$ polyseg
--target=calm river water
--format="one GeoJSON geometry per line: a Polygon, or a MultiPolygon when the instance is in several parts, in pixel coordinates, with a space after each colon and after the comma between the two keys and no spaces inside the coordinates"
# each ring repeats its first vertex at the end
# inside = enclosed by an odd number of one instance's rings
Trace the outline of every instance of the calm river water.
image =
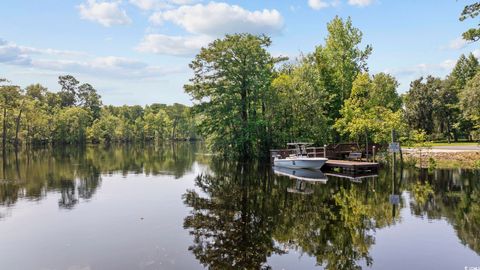
{"type": "Polygon", "coordinates": [[[294,172],[298,176],[316,178],[318,182],[305,182],[289,175],[289,171],[274,172],[270,167],[240,165],[211,159],[199,146],[184,143],[160,147],[111,147],[91,146],[84,148],[43,149],[11,155],[3,164],[0,174],[0,270],[27,270],[182,269],[453,269],[463,270],[467,267],[480,267],[480,172],[462,169],[429,171],[405,170],[394,175],[387,168],[364,178],[343,177],[327,174],[311,175],[294,172]]]}

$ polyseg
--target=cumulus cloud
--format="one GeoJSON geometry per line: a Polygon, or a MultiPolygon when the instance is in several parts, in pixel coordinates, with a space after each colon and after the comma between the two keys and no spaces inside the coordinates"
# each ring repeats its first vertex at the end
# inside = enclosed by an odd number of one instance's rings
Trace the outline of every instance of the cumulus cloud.
{"type": "Polygon", "coordinates": [[[255,34],[278,34],[283,28],[283,18],[279,12],[275,9],[271,10],[265,9],[264,10],[250,11],[236,5],[230,5],[226,3],[221,3],[211,2],[208,4],[184,5],[174,9],[154,13],[150,18],[151,23],[160,24],[164,21],[169,21],[183,28],[190,33],[215,36],[219,36],[229,33],[249,32],[255,34]]]}
{"type": "Polygon", "coordinates": [[[370,5],[374,3],[374,0],[348,0],[348,4],[350,5],[363,7],[366,6],[370,5]]]}
{"type": "Polygon", "coordinates": [[[118,24],[127,24],[131,23],[131,19],[127,15],[125,10],[120,7],[120,2],[117,1],[113,2],[98,2],[95,0],[87,0],[87,2],[78,6],[81,18],[87,20],[99,23],[104,26],[107,27],[118,24]]]}
{"type": "MultiPolygon", "coordinates": [[[[149,19],[154,25],[160,25],[166,22],[170,22],[182,28],[191,35],[185,36],[171,36],[159,34],[147,34],[137,47],[137,51],[155,53],[159,54],[182,55],[191,55],[216,38],[226,34],[241,33],[245,32],[255,34],[277,34],[281,32],[284,25],[283,18],[279,12],[275,9],[269,10],[268,9],[252,11],[247,10],[237,5],[232,5],[225,3],[211,2],[207,4],[183,5],[176,8],[154,12],[149,19]]],[[[180,3],[191,2],[186,0],[171,0],[171,2],[180,3]]]]}
{"type": "Polygon", "coordinates": [[[202,35],[196,36],[171,36],[159,34],[148,34],[143,40],[136,49],[141,52],[146,52],[159,54],[176,55],[191,55],[198,51],[202,47],[208,44],[212,39],[211,37],[202,35]]]}
{"type": "Polygon", "coordinates": [[[329,3],[323,0],[309,0],[308,3],[309,6],[313,9],[318,10],[329,7],[330,5],[329,3]]]}

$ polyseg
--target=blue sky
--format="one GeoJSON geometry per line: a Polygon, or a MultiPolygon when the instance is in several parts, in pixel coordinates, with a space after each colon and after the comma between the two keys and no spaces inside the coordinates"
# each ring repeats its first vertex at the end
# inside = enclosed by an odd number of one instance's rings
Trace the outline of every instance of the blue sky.
{"type": "Polygon", "coordinates": [[[370,44],[374,47],[369,62],[370,73],[389,72],[400,81],[399,93],[406,91],[411,80],[427,74],[445,76],[451,69],[460,54],[472,52],[480,57],[480,43],[467,43],[460,38],[461,32],[479,22],[472,20],[460,22],[458,18],[463,6],[472,2],[459,0],[296,0],[218,1],[214,2],[195,0],[2,0],[0,11],[0,75],[23,87],[38,82],[54,91],[58,91],[57,76],[70,73],[81,81],[92,83],[102,95],[105,104],[146,104],[158,102],[171,104],[175,102],[190,104],[190,98],[183,91],[183,86],[191,75],[188,64],[199,49],[210,41],[227,33],[241,32],[266,33],[272,37],[273,44],[270,50],[273,55],[284,55],[294,58],[300,54],[313,51],[315,46],[323,43],[327,33],[326,25],[334,16],[351,17],[355,26],[364,33],[364,45],[370,44]]]}

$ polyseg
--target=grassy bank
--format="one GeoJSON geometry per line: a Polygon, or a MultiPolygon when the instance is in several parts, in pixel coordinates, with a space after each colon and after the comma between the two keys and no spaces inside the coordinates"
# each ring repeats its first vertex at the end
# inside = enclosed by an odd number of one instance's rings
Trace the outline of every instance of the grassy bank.
{"type": "Polygon", "coordinates": [[[480,152],[434,152],[427,150],[423,150],[420,152],[416,151],[412,152],[408,152],[404,153],[404,159],[405,163],[413,166],[427,168],[463,168],[480,169],[480,152]]]}

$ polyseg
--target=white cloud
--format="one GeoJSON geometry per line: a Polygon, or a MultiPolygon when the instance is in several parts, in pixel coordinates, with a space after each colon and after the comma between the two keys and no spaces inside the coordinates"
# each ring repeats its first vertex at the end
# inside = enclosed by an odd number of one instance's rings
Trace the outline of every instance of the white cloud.
{"type": "Polygon", "coordinates": [[[161,77],[167,74],[183,71],[181,68],[171,67],[166,68],[158,66],[153,66],[138,60],[113,56],[99,57],[93,57],[87,54],[80,52],[56,50],[52,49],[43,49],[21,46],[0,39],[0,64],[28,67],[38,71],[59,71],[63,73],[76,73],[106,76],[116,78],[138,78],[136,79],[161,77]],[[52,59],[52,57],[45,58],[44,55],[62,56],[65,59],[52,59]],[[80,60],[73,60],[68,58],[79,55],[85,56],[80,60]]]}
{"type": "Polygon", "coordinates": [[[176,55],[191,55],[195,53],[202,47],[207,45],[212,39],[211,37],[203,35],[193,36],[171,36],[159,34],[150,34],[145,36],[144,40],[140,43],[136,49],[141,52],[146,52],[159,54],[176,55]]]}
{"type": "Polygon", "coordinates": [[[11,44],[5,43],[0,43],[0,63],[4,63],[16,65],[28,65],[31,63],[31,59],[27,54],[23,53],[21,49],[17,46],[11,44]]]}
{"type": "Polygon", "coordinates": [[[129,0],[130,3],[134,5],[143,10],[149,10],[167,8],[168,6],[169,5],[165,2],[167,1],[151,0],[129,0]]]}
{"type": "Polygon", "coordinates": [[[465,40],[461,37],[458,37],[457,39],[451,40],[448,46],[449,49],[453,49],[456,50],[464,48],[469,44],[469,42],[465,40]]]}
{"type": "Polygon", "coordinates": [[[169,73],[175,73],[181,70],[178,68],[165,68],[157,66],[150,66],[145,63],[135,60],[111,56],[106,57],[98,57],[91,60],[83,61],[61,60],[47,60],[43,59],[37,60],[32,60],[32,67],[41,69],[65,72],[106,76],[116,78],[125,78],[136,79],[162,77],[169,73]]]}
{"type": "Polygon", "coordinates": [[[233,33],[246,32],[256,34],[275,34],[280,32],[283,28],[283,18],[277,10],[262,10],[250,11],[236,5],[230,5],[226,3],[221,3],[211,2],[208,4],[198,4],[190,6],[184,5],[177,8],[153,14],[150,19],[153,23],[160,24],[164,21],[169,21],[180,26],[190,33],[215,36],[220,36],[229,33],[233,33]]]}
{"type": "MultiPolygon", "coordinates": [[[[166,22],[170,22],[179,26],[192,35],[186,36],[171,36],[160,34],[147,34],[136,49],[142,52],[173,55],[191,55],[197,52],[201,48],[216,38],[226,34],[241,33],[245,32],[255,34],[279,34],[283,28],[283,18],[277,10],[262,10],[250,11],[236,5],[230,5],[226,3],[221,3],[211,2],[208,4],[184,5],[171,9],[163,11],[158,11],[152,14],[149,19],[154,25],[160,25],[166,22]]],[[[175,3],[187,2],[189,0],[175,0],[175,3]]]]}
{"type": "Polygon", "coordinates": [[[472,53],[475,57],[480,59],[480,49],[477,49],[472,52],[472,53]]]}
{"type": "Polygon", "coordinates": [[[348,0],[348,4],[350,5],[363,7],[366,6],[373,4],[375,0],[348,0]]]}
{"type": "Polygon", "coordinates": [[[131,23],[131,19],[127,16],[126,11],[120,8],[120,2],[117,1],[113,2],[96,2],[96,0],[87,0],[87,3],[79,5],[78,8],[82,19],[88,20],[99,23],[104,26],[107,27],[118,24],[127,24],[131,23]]]}
{"type": "Polygon", "coordinates": [[[329,3],[324,1],[325,0],[308,0],[308,5],[313,9],[318,10],[329,7],[330,5],[329,3]]]}
{"type": "Polygon", "coordinates": [[[154,10],[170,8],[174,8],[175,5],[186,5],[194,3],[200,1],[194,0],[129,0],[130,3],[134,5],[143,10],[154,10]]]}

